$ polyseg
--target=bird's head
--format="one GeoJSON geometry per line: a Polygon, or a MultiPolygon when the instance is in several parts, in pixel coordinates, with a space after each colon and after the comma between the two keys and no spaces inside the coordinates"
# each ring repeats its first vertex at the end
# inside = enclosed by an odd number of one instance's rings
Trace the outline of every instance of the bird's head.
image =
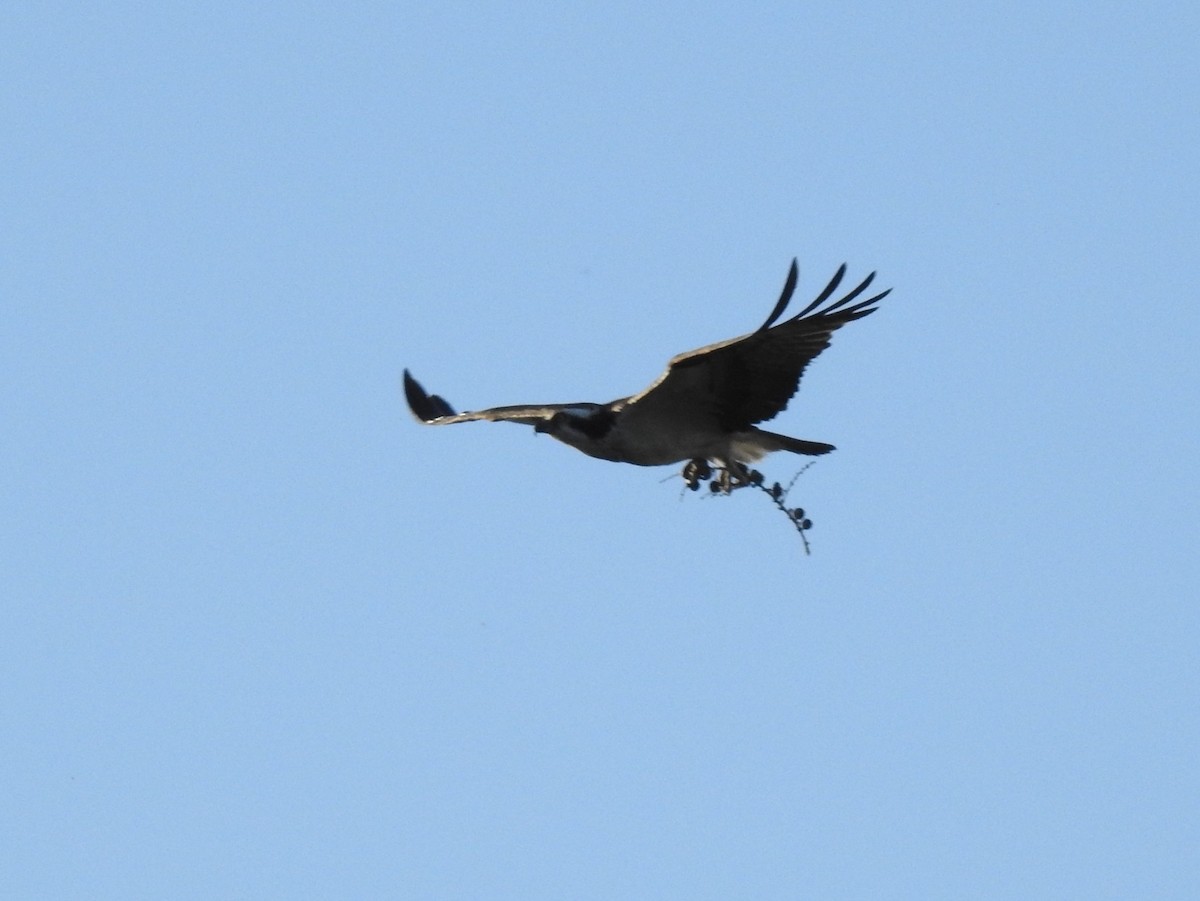
{"type": "Polygon", "coordinates": [[[539,434],[544,433],[553,434],[556,428],[556,422],[561,417],[565,415],[561,412],[557,412],[549,417],[538,421],[534,427],[535,433],[539,434]]]}
{"type": "Polygon", "coordinates": [[[613,411],[604,408],[596,410],[560,410],[535,425],[535,432],[548,434],[560,441],[588,453],[594,453],[596,446],[601,443],[612,427],[614,420],[613,411]]]}
{"type": "Polygon", "coordinates": [[[579,423],[587,417],[574,412],[561,410],[556,412],[551,416],[538,422],[535,426],[535,432],[548,434],[561,440],[565,434],[571,433],[578,434],[584,432],[579,423]]]}

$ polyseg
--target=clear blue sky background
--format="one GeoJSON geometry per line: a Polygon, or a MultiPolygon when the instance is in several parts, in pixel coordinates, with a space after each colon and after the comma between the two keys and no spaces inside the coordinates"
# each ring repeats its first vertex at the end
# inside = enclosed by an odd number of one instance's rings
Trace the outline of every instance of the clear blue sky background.
{"type": "MultiPolygon", "coordinates": [[[[1200,341],[1200,15],[1193,4],[685,5],[7,4],[0,14],[4,176],[0,189],[2,605],[0,609],[0,873],[10,898],[875,899],[885,898],[1200,898],[1200,665],[1197,345],[1200,341]],[[842,261],[896,289],[877,314],[840,332],[776,427],[840,447],[802,475],[793,496],[813,517],[813,556],[762,495],[684,499],[673,470],[607,465],[514,426],[417,427],[398,392],[403,366],[460,406],[612,398],[643,388],[673,353],[752,329],[770,309],[794,254],[810,297],[842,261]]],[[[765,472],[786,482],[800,458],[773,457],[765,472]]]]}

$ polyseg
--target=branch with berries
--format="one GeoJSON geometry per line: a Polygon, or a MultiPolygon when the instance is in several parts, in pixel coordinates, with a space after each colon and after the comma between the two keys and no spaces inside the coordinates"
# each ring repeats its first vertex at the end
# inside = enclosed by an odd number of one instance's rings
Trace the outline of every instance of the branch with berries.
{"type": "Polygon", "coordinates": [[[813,462],[807,464],[799,470],[785,488],[778,481],[767,487],[762,473],[736,462],[729,466],[714,466],[706,459],[696,459],[688,462],[681,473],[687,488],[692,491],[698,491],[702,482],[708,482],[711,496],[730,495],[734,490],[754,486],[770,497],[775,506],[786,515],[801,537],[806,555],[812,554],[806,533],[814,524],[806,516],[803,507],[787,507],[787,498],[798,478],[813,462]]]}

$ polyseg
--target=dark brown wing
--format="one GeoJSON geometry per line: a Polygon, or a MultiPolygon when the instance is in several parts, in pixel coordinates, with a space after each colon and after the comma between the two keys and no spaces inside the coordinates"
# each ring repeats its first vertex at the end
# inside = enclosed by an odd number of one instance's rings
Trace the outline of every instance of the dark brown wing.
{"type": "Polygon", "coordinates": [[[791,300],[798,278],[797,262],[793,260],[783,291],[771,314],[756,332],[674,356],[662,377],[648,388],[627,403],[676,411],[692,407],[697,415],[713,416],[727,430],[740,431],[779,415],[796,392],[807,365],[829,345],[832,333],[843,325],[874,312],[876,303],[890,292],[890,288],[865,300],[857,301],[876,277],[874,271],[842,298],[822,308],[837,289],[846,273],[844,263],[818,297],[796,315],[775,325],[791,300]]]}
{"type": "Polygon", "coordinates": [[[425,424],[437,425],[471,421],[508,421],[531,425],[550,419],[554,413],[564,410],[587,412],[598,409],[600,405],[594,403],[504,406],[470,412],[457,413],[443,397],[428,394],[406,369],[404,373],[404,389],[407,402],[415,417],[425,424]]]}

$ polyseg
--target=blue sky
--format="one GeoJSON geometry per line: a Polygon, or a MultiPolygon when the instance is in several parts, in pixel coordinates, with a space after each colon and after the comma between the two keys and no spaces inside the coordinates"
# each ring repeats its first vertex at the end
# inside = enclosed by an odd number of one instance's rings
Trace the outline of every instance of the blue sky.
{"type": "MultiPolygon", "coordinates": [[[[1200,890],[1200,622],[1196,591],[1200,214],[1197,13],[1190,5],[1040,4],[713,7],[687,4],[334,5],[10,4],[0,16],[2,125],[2,525],[0,870],[12,898],[1195,898],[1200,890]],[[803,474],[792,496],[814,519],[812,557],[763,496],[682,497],[675,471],[604,464],[512,425],[421,429],[401,403],[403,367],[460,406],[614,398],[643,388],[672,354],[754,328],[771,308],[793,255],[811,297],[841,262],[895,289],[876,314],[839,333],[775,428],[840,447],[803,474]]],[[[777,455],[762,465],[770,479],[790,480],[799,460],[777,455]]]]}

